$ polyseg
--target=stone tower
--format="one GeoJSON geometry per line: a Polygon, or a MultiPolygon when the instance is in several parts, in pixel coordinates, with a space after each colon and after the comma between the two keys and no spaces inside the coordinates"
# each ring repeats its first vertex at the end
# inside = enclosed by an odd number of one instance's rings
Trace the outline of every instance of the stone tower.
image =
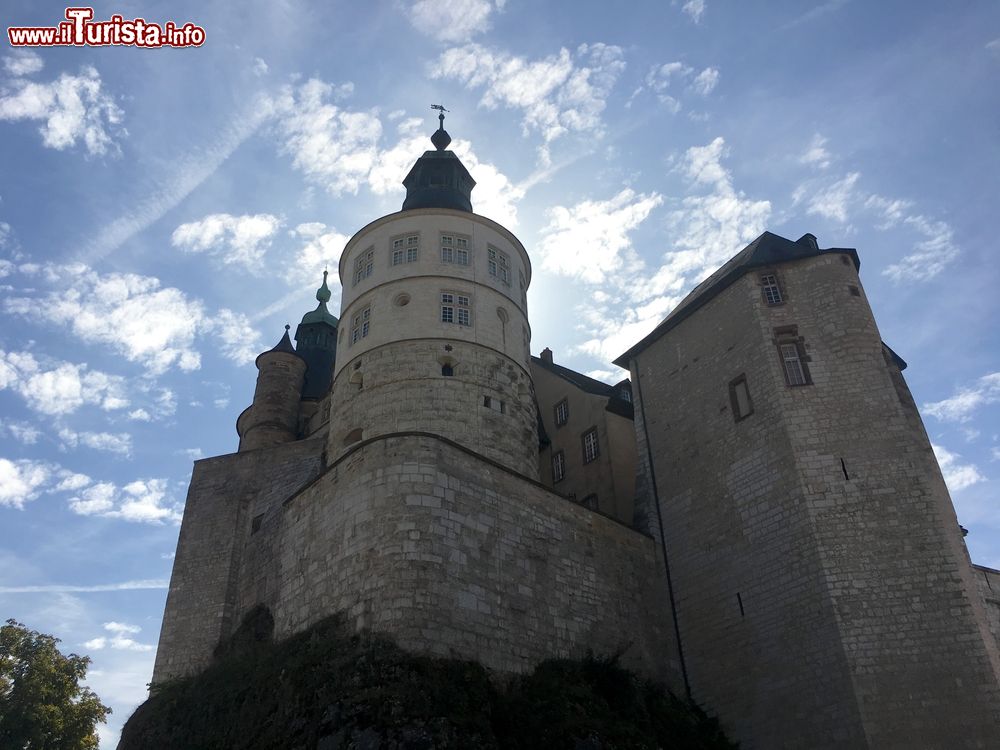
{"type": "Polygon", "coordinates": [[[344,289],[333,386],[328,453],[332,460],[359,440],[397,432],[424,431],[453,440],[535,480],[538,476],[537,415],[531,381],[526,291],[532,274],[526,249],[510,231],[488,218],[472,213],[470,193],[475,183],[455,154],[445,150],[451,140],[443,126],[431,138],[436,148],[420,157],[404,181],[408,192],[401,211],[370,222],[348,241],[338,265],[344,289]]]}
{"type": "Polygon", "coordinates": [[[919,747],[923,748],[996,747],[1000,739],[997,645],[989,634],[953,507],[916,408],[900,372],[905,365],[882,341],[858,275],[859,259],[854,249],[819,249],[812,234],[793,242],[766,232],[696,288],[651,334],[616,361],[632,371],[641,472],[638,520],[664,548],[672,584],[678,639],[694,699],[712,708],[748,747],[919,747]]]}
{"type": "Polygon", "coordinates": [[[278,344],[272,349],[259,355],[255,362],[259,372],[252,405],[241,414],[237,421],[237,431],[240,437],[239,451],[268,447],[295,440],[298,436],[299,410],[307,364],[292,346],[287,329],[278,344]]]}
{"type": "Polygon", "coordinates": [[[305,362],[307,366],[302,391],[302,400],[317,401],[323,399],[330,391],[331,381],[336,352],[336,346],[338,319],[329,312],[327,305],[332,295],[327,283],[327,271],[323,271],[323,283],[316,293],[318,304],[316,309],[304,315],[295,332],[296,352],[305,362]]]}

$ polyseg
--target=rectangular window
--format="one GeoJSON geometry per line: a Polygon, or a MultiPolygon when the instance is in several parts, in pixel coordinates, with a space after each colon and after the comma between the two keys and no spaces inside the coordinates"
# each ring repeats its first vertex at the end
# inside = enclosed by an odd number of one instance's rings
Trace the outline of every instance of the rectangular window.
{"type": "Polygon", "coordinates": [[[484,396],[483,401],[483,406],[491,409],[500,413],[506,413],[505,403],[504,401],[488,396],[484,396]]]}
{"type": "Polygon", "coordinates": [[[753,413],[753,407],[748,388],[746,374],[742,374],[730,382],[729,387],[731,406],[735,421],[739,421],[753,413]]]}
{"type": "Polygon", "coordinates": [[[598,498],[596,494],[590,494],[585,496],[581,502],[581,505],[591,510],[598,510],[598,498]]]}
{"type": "Polygon", "coordinates": [[[518,271],[521,296],[522,305],[526,307],[526,281],[523,271],[518,271]]]}
{"type": "Polygon", "coordinates": [[[399,265],[404,262],[408,263],[418,261],[419,253],[419,235],[408,235],[393,240],[392,245],[392,265],[399,265]]]}
{"type": "Polygon", "coordinates": [[[583,451],[583,455],[584,463],[589,463],[595,460],[599,455],[598,434],[595,426],[582,435],[583,451]]]}
{"type": "Polygon", "coordinates": [[[786,379],[788,385],[794,386],[807,385],[808,381],[800,354],[798,343],[786,343],[779,346],[786,379]]]}
{"type": "Polygon", "coordinates": [[[468,265],[469,260],[468,243],[468,239],[466,238],[453,235],[441,235],[441,261],[447,263],[453,263],[459,265],[468,265]]]}
{"type": "Polygon", "coordinates": [[[352,319],[351,338],[351,345],[368,335],[370,322],[370,306],[358,312],[352,319]]]}
{"type": "Polygon", "coordinates": [[[568,402],[565,398],[557,403],[554,408],[555,422],[556,426],[560,427],[567,424],[569,416],[568,402]]]}
{"type": "Polygon", "coordinates": [[[501,251],[491,246],[488,246],[488,266],[489,274],[508,285],[510,284],[510,264],[508,256],[501,251]]]}
{"type": "Polygon", "coordinates": [[[355,262],[354,285],[355,285],[372,274],[374,266],[373,257],[374,259],[374,247],[367,250],[358,257],[355,262]]]}
{"type": "Polygon", "coordinates": [[[467,326],[471,326],[471,305],[469,296],[450,292],[441,293],[441,322],[448,323],[456,323],[460,325],[467,326]]]}
{"type": "Polygon", "coordinates": [[[783,300],[781,290],[775,275],[766,274],[761,276],[761,282],[763,297],[768,305],[777,305],[782,304],[783,300]]]}
{"type": "Polygon", "coordinates": [[[563,480],[565,477],[566,466],[565,465],[565,456],[563,451],[559,451],[552,455],[552,467],[553,483],[557,483],[563,480]]]}

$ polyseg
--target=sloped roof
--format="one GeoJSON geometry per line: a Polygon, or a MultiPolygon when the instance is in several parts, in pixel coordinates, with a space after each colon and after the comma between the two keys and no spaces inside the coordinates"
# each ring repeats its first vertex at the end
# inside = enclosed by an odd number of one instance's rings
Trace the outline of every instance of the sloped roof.
{"type": "Polygon", "coordinates": [[[605,410],[629,419],[634,419],[634,409],[632,403],[620,397],[620,389],[630,380],[626,379],[613,386],[573,370],[535,356],[531,356],[532,363],[565,380],[586,393],[604,397],[610,400],[605,410]]]}
{"type": "Polygon", "coordinates": [[[698,285],[678,304],[654,330],[613,361],[617,365],[626,369],[630,359],[692,314],[751,270],[830,253],[848,254],[856,268],[860,269],[860,261],[856,250],[852,248],[836,248],[820,249],[813,234],[806,234],[795,242],[766,231],[757,238],[698,285]]]}

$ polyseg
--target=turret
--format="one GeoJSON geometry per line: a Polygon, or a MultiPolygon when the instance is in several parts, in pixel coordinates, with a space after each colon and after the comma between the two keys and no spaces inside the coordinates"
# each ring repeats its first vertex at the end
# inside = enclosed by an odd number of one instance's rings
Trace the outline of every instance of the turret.
{"type": "Polygon", "coordinates": [[[438,435],[533,479],[538,477],[537,413],[531,380],[526,292],[531,276],[531,264],[523,245],[511,232],[495,222],[472,212],[470,193],[475,183],[455,154],[445,150],[450,139],[442,124],[431,138],[436,150],[422,154],[403,182],[408,192],[401,211],[373,221],[352,237],[341,256],[339,268],[343,288],[341,322],[332,393],[328,450],[331,461],[361,440],[408,430],[438,435]]]}
{"type": "Polygon", "coordinates": [[[289,337],[290,326],[286,325],[284,334],[278,344],[272,349],[259,355],[255,362],[259,371],[252,405],[241,414],[237,421],[237,431],[240,437],[239,451],[251,450],[293,441],[297,438],[299,409],[307,363],[295,350],[289,337]]]}
{"type": "Polygon", "coordinates": [[[327,284],[328,272],[324,270],[322,286],[316,291],[317,308],[304,316],[295,333],[296,352],[305,362],[307,366],[301,398],[305,400],[320,400],[330,391],[331,380],[336,354],[338,319],[328,311],[327,304],[332,296],[327,284]]]}

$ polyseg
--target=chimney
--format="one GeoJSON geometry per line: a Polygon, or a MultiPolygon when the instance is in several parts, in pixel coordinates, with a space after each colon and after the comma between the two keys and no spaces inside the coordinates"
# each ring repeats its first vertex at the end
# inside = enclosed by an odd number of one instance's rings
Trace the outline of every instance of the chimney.
{"type": "Polygon", "coordinates": [[[541,351],[540,357],[543,361],[549,364],[553,364],[553,354],[551,350],[547,347],[541,351]]]}

